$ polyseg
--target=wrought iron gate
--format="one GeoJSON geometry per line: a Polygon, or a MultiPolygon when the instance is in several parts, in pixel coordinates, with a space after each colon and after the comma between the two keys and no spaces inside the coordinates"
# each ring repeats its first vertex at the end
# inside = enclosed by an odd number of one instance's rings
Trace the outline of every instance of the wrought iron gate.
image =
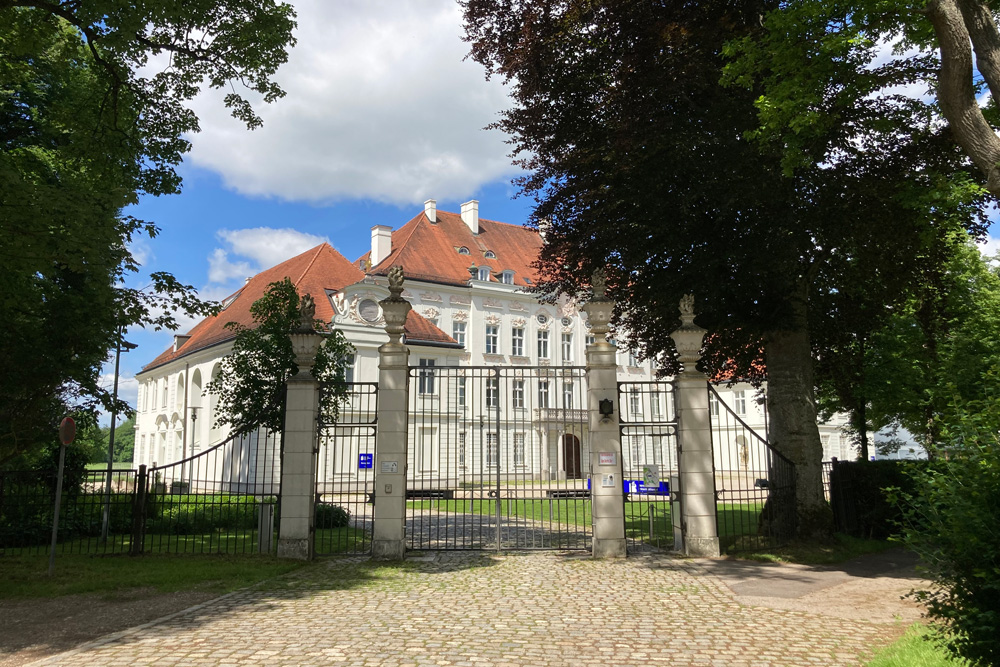
{"type": "Polygon", "coordinates": [[[793,463],[769,444],[766,439],[755,431],[724,401],[715,388],[709,385],[709,396],[720,546],[722,552],[748,550],[771,546],[786,540],[794,534],[795,512],[795,469],[793,463]]]}
{"type": "Polygon", "coordinates": [[[666,381],[619,382],[619,412],[622,453],[626,543],[628,551],[639,551],[648,547],[669,548],[675,544],[675,535],[679,530],[680,508],[677,426],[673,383],[666,381]]]}
{"type": "Polygon", "coordinates": [[[410,549],[591,549],[592,524],[589,484],[590,458],[587,434],[585,371],[580,367],[436,367],[425,363],[410,369],[410,397],[406,526],[407,544],[410,549]]]}
{"type": "Polygon", "coordinates": [[[340,406],[338,415],[322,415],[319,427],[319,449],[316,492],[315,549],[317,554],[346,553],[369,553],[371,549],[375,471],[374,466],[376,446],[378,383],[347,383],[347,399],[340,406]]]}

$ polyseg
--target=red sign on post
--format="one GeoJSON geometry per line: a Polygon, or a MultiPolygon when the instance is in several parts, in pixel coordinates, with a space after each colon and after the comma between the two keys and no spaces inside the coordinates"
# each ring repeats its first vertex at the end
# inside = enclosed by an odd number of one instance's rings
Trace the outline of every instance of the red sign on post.
{"type": "Polygon", "coordinates": [[[76,426],[75,422],[72,418],[67,416],[61,421],[59,429],[59,436],[60,442],[64,445],[69,445],[74,441],[76,433],[76,426]]]}

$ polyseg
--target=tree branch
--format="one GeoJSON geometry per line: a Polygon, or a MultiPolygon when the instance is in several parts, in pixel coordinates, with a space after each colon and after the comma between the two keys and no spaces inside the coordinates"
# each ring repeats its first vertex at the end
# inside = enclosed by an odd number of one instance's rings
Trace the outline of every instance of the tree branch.
{"type": "Polygon", "coordinates": [[[991,11],[981,0],[958,0],[958,4],[971,39],[976,58],[976,67],[986,81],[992,96],[996,102],[1000,104],[1000,36],[991,11]]]}
{"type": "Polygon", "coordinates": [[[973,81],[973,67],[971,38],[956,0],[934,0],[927,6],[927,13],[939,42],[941,54],[941,65],[938,78],[938,98],[943,114],[948,121],[957,141],[979,169],[987,176],[987,187],[992,194],[1000,197],[1000,140],[984,117],[976,99],[973,81]]]}

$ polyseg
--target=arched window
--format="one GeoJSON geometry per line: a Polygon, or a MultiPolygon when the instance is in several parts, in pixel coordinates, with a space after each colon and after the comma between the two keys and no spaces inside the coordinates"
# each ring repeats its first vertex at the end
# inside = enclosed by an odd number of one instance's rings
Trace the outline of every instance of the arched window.
{"type": "Polygon", "coordinates": [[[470,255],[470,251],[468,247],[462,246],[457,249],[458,254],[463,255],[470,255]]]}
{"type": "Polygon", "coordinates": [[[483,266],[478,268],[478,279],[482,281],[489,281],[490,277],[490,267],[486,266],[483,266]]]}
{"type": "Polygon", "coordinates": [[[493,251],[489,250],[488,250],[484,252],[484,257],[488,259],[496,259],[496,255],[493,251]]]}

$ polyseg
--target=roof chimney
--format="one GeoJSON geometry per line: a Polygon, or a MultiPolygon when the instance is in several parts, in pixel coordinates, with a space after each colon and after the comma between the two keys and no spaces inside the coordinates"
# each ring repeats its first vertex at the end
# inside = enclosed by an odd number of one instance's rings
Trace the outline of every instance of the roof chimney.
{"type": "Polygon", "coordinates": [[[370,257],[372,267],[376,266],[390,254],[392,250],[391,232],[392,227],[384,225],[376,225],[371,228],[372,234],[371,253],[370,257]]]}
{"type": "Polygon", "coordinates": [[[429,199],[424,202],[424,211],[427,218],[431,223],[436,223],[436,200],[432,199],[429,199]]]}
{"type": "Polygon", "coordinates": [[[463,220],[469,227],[473,234],[479,234],[479,204],[478,200],[471,200],[461,205],[461,216],[463,220]]]}

